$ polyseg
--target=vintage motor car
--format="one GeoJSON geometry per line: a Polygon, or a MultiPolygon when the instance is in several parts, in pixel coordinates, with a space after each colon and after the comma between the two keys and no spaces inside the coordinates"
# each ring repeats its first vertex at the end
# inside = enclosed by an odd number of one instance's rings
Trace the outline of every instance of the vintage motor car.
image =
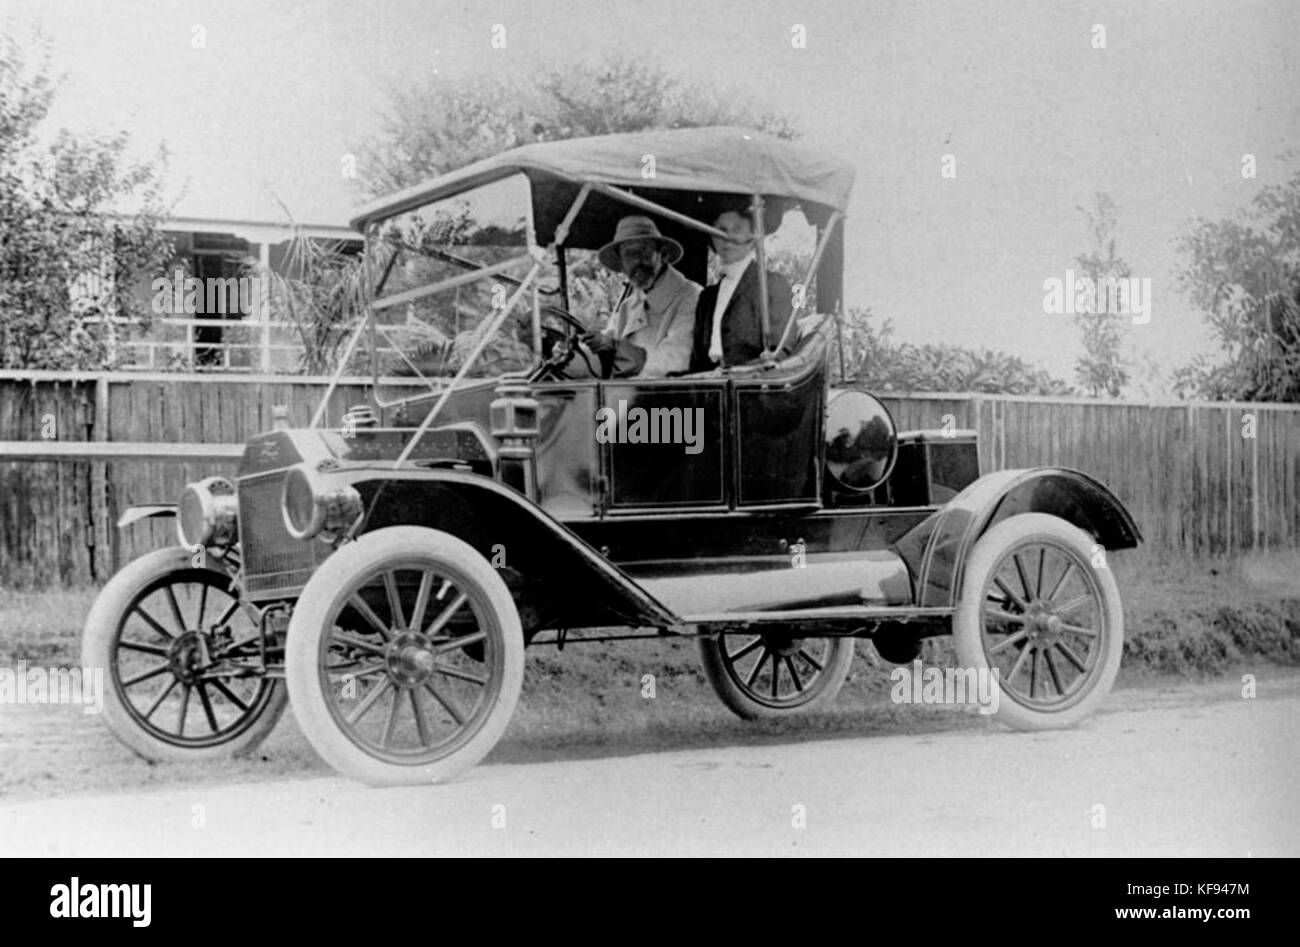
{"type": "Polygon", "coordinates": [[[502,736],[520,695],[526,645],[693,636],[710,683],[727,708],[748,719],[824,707],[843,685],[858,638],[867,638],[888,662],[911,663],[927,637],[951,633],[961,668],[996,672],[997,719],[1019,730],[1069,726],[1095,709],[1115,680],[1123,647],[1122,603],[1104,553],[1138,545],[1140,531],[1117,497],[1086,473],[1055,467],[980,472],[974,431],[899,431],[880,399],[828,381],[842,292],[843,226],[853,168],[792,143],[736,128],[697,128],[528,144],[367,205],[353,221],[382,265],[315,417],[281,424],[247,442],[237,476],[191,482],[176,503],[131,509],[122,520],[175,516],[179,543],[129,563],[104,588],[85,624],[84,662],[109,669],[104,718],[121,741],[151,760],[185,760],[250,750],[273,728],[288,702],[314,749],[340,772],[377,785],[443,781],[478,762],[502,736]],[[703,285],[716,207],[739,198],[750,203],[759,273],[766,271],[764,241],[796,209],[817,233],[800,289],[814,287],[778,339],[763,308],[764,356],[753,363],[667,378],[604,378],[576,338],[592,324],[574,314],[579,288],[574,260],[607,242],[622,215],[647,214],[685,249],[678,268],[703,285]],[[472,326],[451,373],[420,363],[448,319],[472,326]],[[370,353],[366,405],[341,403],[339,381],[370,353]],[[401,363],[415,389],[384,380],[401,363]],[[693,444],[683,444],[686,417],[701,419],[693,444]],[[596,436],[612,416],[614,436],[596,436]]]}

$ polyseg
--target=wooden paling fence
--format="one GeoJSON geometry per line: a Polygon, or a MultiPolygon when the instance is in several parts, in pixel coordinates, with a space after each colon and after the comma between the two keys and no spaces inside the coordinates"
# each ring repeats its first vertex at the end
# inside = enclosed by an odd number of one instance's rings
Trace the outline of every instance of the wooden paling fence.
{"type": "MultiPolygon", "coordinates": [[[[239,445],[250,436],[272,428],[274,406],[286,405],[290,424],[306,426],[328,385],[328,379],[293,376],[258,376],[103,373],[81,375],[47,372],[0,373],[0,442],[24,442],[50,454],[80,447],[87,453],[7,461],[5,448],[0,445],[0,584],[74,584],[104,580],[125,563],[148,551],[176,543],[173,520],[149,520],[120,531],[114,526],[121,513],[134,503],[174,502],[186,483],[206,475],[235,475],[239,445]],[[103,449],[109,453],[93,459],[89,452],[103,449]],[[141,456],[136,445],[154,445],[141,456]],[[167,445],[160,457],[157,445],[167,445]]],[[[365,402],[365,381],[354,379],[336,389],[328,409],[335,422],[349,406],[365,402]]]]}
{"type": "MultiPolygon", "coordinates": [[[[306,425],[325,389],[326,379],[289,376],[206,376],[129,373],[74,374],[31,372],[0,374],[0,583],[74,584],[103,579],[133,557],[175,541],[171,521],[147,521],[120,532],[114,525],[121,512],[134,503],[175,500],[186,482],[208,474],[234,475],[233,446],[272,426],[272,407],[286,405],[291,425],[306,425]],[[26,456],[39,444],[39,456],[17,459],[5,442],[21,442],[26,456]]],[[[1233,403],[1117,403],[1083,399],[951,394],[882,395],[900,430],[952,427],[978,430],[982,470],[1055,464],[1085,470],[1109,486],[1132,511],[1153,553],[1176,555],[1228,555],[1300,545],[1300,407],[1233,403]]],[[[335,423],[349,405],[365,402],[365,381],[352,378],[335,392],[328,410],[335,423]]]]}

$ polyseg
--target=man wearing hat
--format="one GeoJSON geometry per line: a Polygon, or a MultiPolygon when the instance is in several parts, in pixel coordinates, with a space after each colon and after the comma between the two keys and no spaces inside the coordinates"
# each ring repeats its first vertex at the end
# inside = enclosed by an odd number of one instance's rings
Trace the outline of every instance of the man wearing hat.
{"type": "Polygon", "coordinates": [[[626,276],[629,282],[602,332],[585,333],[580,340],[600,357],[605,377],[660,377],[688,370],[694,335],[695,308],[701,287],[674,268],[684,252],[680,243],[661,234],[651,218],[634,214],[619,220],[613,240],[598,251],[601,264],[626,276]]]}
{"type": "MultiPolygon", "coordinates": [[[[747,201],[738,200],[721,207],[712,225],[728,234],[729,240],[712,238],[712,246],[720,264],[720,282],[704,289],[699,297],[691,369],[692,373],[708,371],[720,365],[739,365],[757,360],[763,352],[760,286],[755,246],[756,236],[747,201]]],[[[767,270],[766,281],[770,325],[767,343],[772,347],[781,339],[792,312],[792,290],[787,280],[776,271],[767,270]]]]}

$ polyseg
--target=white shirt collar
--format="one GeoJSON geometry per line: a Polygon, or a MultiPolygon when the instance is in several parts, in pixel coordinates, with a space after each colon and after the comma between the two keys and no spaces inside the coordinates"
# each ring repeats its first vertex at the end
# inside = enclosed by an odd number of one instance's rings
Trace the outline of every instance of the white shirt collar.
{"type": "Polygon", "coordinates": [[[721,329],[723,316],[738,286],[739,281],[749,263],[755,259],[755,253],[751,251],[745,257],[727,264],[722,264],[712,320],[709,353],[711,359],[716,363],[721,363],[723,356],[721,329]]]}
{"type": "Polygon", "coordinates": [[[726,279],[738,279],[743,273],[746,267],[754,260],[756,255],[754,251],[751,251],[740,259],[730,263],[722,264],[720,270],[720,281],[726,279]]]}

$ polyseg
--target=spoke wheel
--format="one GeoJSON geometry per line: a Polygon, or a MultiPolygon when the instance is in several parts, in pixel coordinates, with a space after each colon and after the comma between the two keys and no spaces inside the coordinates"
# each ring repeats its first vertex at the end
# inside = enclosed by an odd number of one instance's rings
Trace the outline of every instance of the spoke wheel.
{"type": "Polygon", "coordinates": [[[346,774],[375,785],[419,784],[448,779],[479,761],[499,739],[509,721],[523,681],[523,636],[513,599],[500,576],[471,546],[443,532],[405,526],[378,530],[344,546],[322,565],[305,587],[289,626],[286,667],[291,703],[302,730],[324,759],[346,774]]]}
{"type": "Polygon", "coordinates": [[[998,718],[1016,728],[1030,730],[1068,726],[1092,712],[1108,693],[1117,674],[1123,647],[1122,607],[1114,577],[1108,568],[1096,568],[1090,563],[1094,541],[1088,534],[1055,516],[1022,513],[997,525],[976,543],[967,566],[959,608],[954,621],[954,643],[962,666],[997,670],[999,694],[998,718]]]}
{"type": "Polygon", "coordinates": [[[808,710],[831,703],[841,687],[854,657],[854,640],[850,638],[800,638],[790,629],[769,630],[720,634],[714,639],[701,637],[698,642],[705,673],[714,689],[729,709],[745,719],[782,716],[792,712],[808,710]]]}
{"type": "Polygon", "coordinates": [[[83,665],[104,670],[104,718],[116,736],[143,757],[153,760],[187,761],[251,751],[270,733],[285,708],[287,696],[283,683],[264,676],[257,614],[239,603],[231,575],[215,569],[193,567],[188,549],[174,548],[151,553],[128,565],[107,584],[92,608],[83,633],[83,665]]]}

